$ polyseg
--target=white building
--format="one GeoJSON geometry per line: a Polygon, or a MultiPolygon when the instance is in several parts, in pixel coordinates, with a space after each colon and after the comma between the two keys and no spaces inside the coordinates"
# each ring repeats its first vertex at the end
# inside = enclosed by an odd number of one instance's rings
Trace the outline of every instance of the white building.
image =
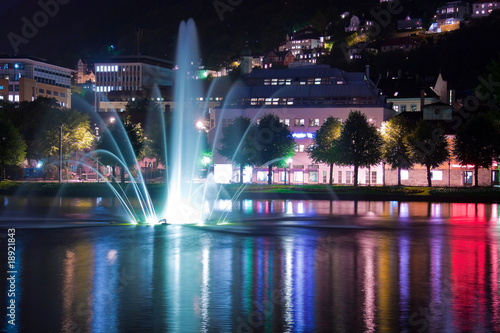
{"type": "Polygon", "coordinates": [[[170,96],[163,96],[165,91],[171,91],[174,79],[174,74],[172,68],[172,63],[168,61],[147,56],[117,56],[105,61],[95,63],[96,91],[96,111],[101,112],[124,111],[125,107],[129,100],[136,98],[151,97],[155,96],[165,105],[171,102],[170,96]],[[162,94],[161,98],[154,95],[158,90],[162,94]]]}
{"type": "MultiPolygon", "coordinates": [[[[318,184],[329,183],[329,166],[315,163],[309,158],[308,151],[313,142],[314,134],[330,115],[345,121],[352,110],[358,110],[364,113],[375,126],[380,127],[383,122],[396,114],[385,101],[380,92],[364,73],[350,73],[322,65],[284,69],[254,71],[247,76],[243,82],[233,88],[224,107],[210,110],[211,126],[208,138],[218,146],[218,125],[223,126],[229,125],[236,116],[248,117],[255,122],[261,117],[267,114],[277,115],[293,134],[296,142],[296,153],[287,169],[275,169],[273,176],[273,183],[284,183],[286,177],[293,184],[318,184]]],[[[224,183],[239,181],[239,168],[230,164],[225,158],[215,155],[214,160],[215,181],[224,183]]],[[[360,169],[359,184],[383,184],[383,170],[381,165],[366,170],[360,169]]],[[[353,182],[353,167],[334,166],[333,184],[349,184],[353,182]]],[[[244,174],[245,182],[267,183],[267,168],[259,169],[247,168],[244,174]]]]}
{"type": "Polygon", "coordinates": [[[321,36],[310,27],[305,28],[300,30],[291,35],[287,35],[286,41],[279,48],[279,52],[287,51],[291,51],[294,57],[295,57],[299,54],[301,50],[306,50],[318,48],[323,46],[323,36],[321,36]]]}
{"type": "Polygon", "coordinates": [[[61,106],[71,108],[71,75],[73,70],[50,64],[34,58],[18,57],[9,57],[7,58],[0,58],[0,99],[5,99],[12,102],[33,101],[38,97],[42,97],[55,98],[61,106]]]}
{"type": "Polygon", "coordinates": [[[474,18],[477,18],[489,16],[493,10],[495,10],[500,9],[500,1],[492,1],[482,0],[474,3],[473,2],[472,9],[472,15],[470,15],[474,18]]]}

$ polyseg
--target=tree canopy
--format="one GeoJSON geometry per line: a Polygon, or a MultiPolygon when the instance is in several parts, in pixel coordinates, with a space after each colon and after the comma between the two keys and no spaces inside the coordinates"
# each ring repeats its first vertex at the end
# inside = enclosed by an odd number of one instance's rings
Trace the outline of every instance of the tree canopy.
{"type": "Polygon", "coordinates": [[[330,116],[326,120],[322,126],[315,133],[313,144],[313,148],[308,152],[311,159],[317,163],[324,163],[330,166],[330,185],[333,181],[333,165],[339,163],[339,157],[336,148],[337,147],[336,142],[341,134],[342,124],[338,118],[330,116]]]}
{"type": "Polygon", "coordinates": [[[411,125],[408,120],[402,117],[393,117],[388,121],[383,123],[381,132],[383,140],[383,146],[382,151],[383,159],[394,169],[398,169],[398,185],[401,186],[401,169],[409,169],[413,166],[413,162],[411,158],[411,146],[408,139],[411,133],[411,125]]]}
{"type": "Polygon", "coordinates": [[[113,175],[115,178],[115,166],[119,164],[121,173],[121,182],[125,183],[125,168],[121,165],[123,164],[128,167],[137,165],[137,161],[143,157],[143,139],[144,141],[143,131],[140,124],[135,124],[131,122],[129,116],[122,121],[119,118],[109,124],[108,130],[104,130],[101,137],[96,146],[96,150],[102,150],[98,154],[101,163],[105,165],[109,165],[113,166],[113,175]]]}
{"type": "Polygon", "coordinates": [[[234,118],[231,124],[222,128],[222,137],[220,140],[220,148],[217,148],[219,154],[234,162],[240,166],[240,183],[243,183],[243,170],[245,166],[252,165],[253,150],[252,149],[252,141],[255,139],[251,136],[255,131],[252,126],[250,118],[240,116],[235,118],[234,118]]]}
{"type": "Polygon", "coordinates": [[[381,161],[382,155],[381,149],[382,143],[382,138],[374,124],[370,123],[365,115],[359,111],[351,111],[343,126],[340,136],[337,142],[337,148],[340,165],[352,165],[354,168],[354,178],[353,185],[358,186],[358,173],[359,167],[368,167],[377,164],[381,161]]]}
{"type": "Polygon", "coordinates": [[[22,163],[25,157],[26,150],[26,146],[22,137],[17,129],[9,122],[0,122],[0,155],[1,177],[5,179],[5,170],[6,166],[11,165],[18,165],[22,163]]]}
{"type": "Polygon", "coordinates": [[[251,159],[253,165],[268,165],[268,184],[272,184],[272,170],[273,166],[286,166],[286,159],[292,157],[294,154],[295,141],[290,131],[287,126],[280,122],[279,117],[271,114],[267,114],[262,117],[257,125],[255,133],[253,134],[254,140],[252,149],[255,153],[253,158],[251,159]]]}
{"type": "Polygon", "coordinates": [[[478,173],[479,167],[490,168],[494,159],[497,158],[500,152],[500,128],[498,122],[491,116],[487,114],[476,114],[467,120],[459,130],[457,131],[453,146],[453,153],[462,165],[474,164],[475,176],[475,186],[478,186],[478,173]]]}
{"type": "Polygon", "coordinates": [[[448,142],[445,136],[442,128],[428,121],[421,120],[417,123],[416,127],[412,132],[409,138],[412,152],[411,157],[414,161],[414,162],[422,165],[426,167],[427,173],[428,187],[432,186],[432,179],[431,168],[435,168],[437,167],[449,159],[450,155],[448,147],[448,142]]]}

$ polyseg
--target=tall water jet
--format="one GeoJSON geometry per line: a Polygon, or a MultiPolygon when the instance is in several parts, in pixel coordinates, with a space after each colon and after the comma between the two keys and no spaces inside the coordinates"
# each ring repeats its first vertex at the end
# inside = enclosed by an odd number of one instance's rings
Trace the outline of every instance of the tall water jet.
{"type": "Polygon", "coordinates": [[[202,134],[195,126],[196,122],[204,117],[202,108],[198,108],[197,101],[202,95],[201,83],[194,79],[195,70],[198,69],[199,58],[198,40],[195,23],[191,18],[186,22],[181,22],[179,29],[176,58],[177,69],[175,74],[173,124],[169,139],[170,141],[167,161],[169,172],[167,179],[168,192],[165,206],[166,210],[163,214],[169,223],[177,223],[181,224],[201,222],[204,204],[203,191],[196,187],[193,181],[198,175],[200,171],[199,161],[202,138],[202,134]]]}

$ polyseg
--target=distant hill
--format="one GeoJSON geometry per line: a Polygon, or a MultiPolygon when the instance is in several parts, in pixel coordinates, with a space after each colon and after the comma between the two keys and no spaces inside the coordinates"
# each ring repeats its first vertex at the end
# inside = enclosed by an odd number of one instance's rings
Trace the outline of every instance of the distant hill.
{"type": "MultiPolygon", "coordinates": [[[[65,0],[68,4],[60,5],[57,13],[44,22],[43,17],[39,15],[43,23],[34,36],[27,39],[27,43],[19,43],[19,53],[41,57],[60,65],[73,68],[80,57],[90,62],[113,51],[125,54],[137,54],[137,30],[142,29],[140,48],[141,53],[173,60],[178,28],[180,21],[193,17],[198,25],[203,60],[205,64],[216,65],[234,55],[238,55],[247,40],[251,49],[259,52],[277,48],[287,33],[310,24],[320,31],[327,29],[333,30],[340,14],[347,11],[361,15],[368,15],[371,8],[379,5],[379,0],[357,2],[344,0],[330,1],[311,0],[307,1],[293,0],[270,1],[264,0],[242,1],[232,1],[236,6],[229,5],[227,0],[204,1],[184,0],[65,0]],[[214,4],[218,4],[219,10],[218,14],[214,4]],[[110,44],[114,46],[113,50],[109,49],[110,44]]],[[[14,51],[8,39],[9,33],[22,36],[23,17],[33,23],[33,16],[42,10],[37,0],[2,0],[0,7],[0,31],[4,32],[0,38],[0,53],[13,53],[14,51]]],[[[427,0],[401,1],[401,13],[391,18],[391,22],[408,14],[431,17],[437,4],[427,0]]]]}

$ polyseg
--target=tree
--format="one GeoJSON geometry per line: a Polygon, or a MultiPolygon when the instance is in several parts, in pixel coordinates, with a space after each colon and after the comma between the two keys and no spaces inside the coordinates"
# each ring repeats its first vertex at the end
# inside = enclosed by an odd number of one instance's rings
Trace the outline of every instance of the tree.
{"type": "Polygon", "coordinates": [[[268,184],[272,184],[272,170],[273,166],[286,166],[286,159],[292,157],[294,154],[295,141],[287,126],[281,123],[279,117],[269,114],[261,118],[256,128],[256,132],[252,134],[254,138],[253,146],[250,150],[252,154],[252,164],[257,165],[268,165],[268,184]]]}
{"type": "Polygon", "coordinates": [[[383,123],[381,132],[382,134],[383,142],[382,155],[384,160],[390,165],[392,169],[397,169],[398,175],[398,186],[401,186],[401,169],[409,169],[413,166],[413,162],[411,158],[411,147],[408,138],[411,133],[411,125],[404,117],[392,117],[389,121],[383,123]]]}
{"type": "Polygon", "coordinates": [[[47,111],[46,116],[40,125],[39,131],[39,136],[43,136],[42,140],[38,137],[34,145],[40,154],[48,160],[59,157],[60,151],[60,142],[61,124],[62,126],[62,155],[70,155],[71,153],[91,147],[94,139],[90,125],[90,121],[88,115],[80,113],[79,111],[54,107],[47,111]]]}
{"type": "Polygon", "coordinates": [[[437,125],[435,125],[428,121],[421,120],[417,123],[416,127],[412,132],[409,138],[412,152],[411,154],[413,161],[426,167],[427,173],[428,186],[432,187],[432,181],[431,168],[435,168],[437,167],[449,159],[448,143],[444,135],[444,130],[437,125]]]}
{"type": "Polygon", "coordinates": [[[319,130],[316,131],[313,143],[313,148],[309,152],[310,158],[317,163],[324,163],[330,166],[330,186],[333,182],[333,165],[338,163],[338,154],[336,150],[336,144],[335,144],[339,137],[341,132],[342,124],[339,119],[329,116],[319,130]]]}
{"type": "Polygon", "coordinates": [[[55,99],[51,99],[40,97],[32,102],[21,102],[18,106],[11,103],[6,104],[2,117],[13,124],[18,129],[26,144],[26,156],[28,160],[46,158],[48,161],[52,157],[59,155],[60,126],[63,125],[63,151],[67,154],[79,150],[91,147],[94,138],[91,129],[89,116],[76,110],[71,110],[60,107],[55,99]]]}
{"type": "Polygon", "coordinates": [[[125,166],[129,167],[132,166],[137,165],[137,160],[143,157],[143,132],[140,124],[135,124],[131,122],[129,116],[122,121],[118,119],[111,123],[107,130],[103,131],[102,137],[96,146],[97,150],[105,151],[104,153],[99,151],[98,156],[102,164],[112,166],[113,174],[113,178],[116,179],[115,167],[120,164],[121,183],[125,184],[125,166]]]}
{"type": "Polygon", "coordinates": [[[235,118],[234,117],[232,124],[222,128],[222,137],[220,140],[220,148],[217,149],[220,155],[238,164],[240,168],[240,183],[243,183],[243,173],[244,167],[252,164],[251,156],[253,139],[250,135],[253,133],[252,128],[251,119],[240,116],[235,118]]]}
{"type": "Polygon", "coordinates": [[[5,172],[6,166],[11,165],[18,165],[22,163],[25,157],[26,151],[26,146],[19,132],[11,123],[7,122],[0,122],[0,162],[2,175],[2,179],[5,179],[5,172]]]}
{"type": "Polygon", "coordinates": [[[157,162],[167,166],[166,154],[170,148],[167,144],[169,144],[168,135],[170,131],[172,116],[171,112],[164,112],[161,103],[145,98],[127,102],[125,113],[124,112],[125,117],[130,116],[130,121],[134,123],[141,123],[144,135],[144,157],[155,158],[157,162]]]}
{"type": "Polygon", "coordinates": [[[475,175],[475,186],[478,186],[478,175],[479,167],[490,168],[494,159],[499,155],[499,140],[500,132],[499,125],[490,115],[484,114],[476,114],[467,120],[467,122],[457,131],[453,147],[453,153],[462,165],[473,164],[475,175]]]}
{"type": "Polygon", "coordinates": [[[358,186],[358,175],[359,167],[368,167],[379,163],[382,157],[381,152],[382,140],[381,136],[374,125],[369,123],[365,114],[358,111],[351,111],[343,127],[339,138],[337,142],[337,150],[339,154],[339,164],[344,165],[352,165],[354,168],[354,186],[358,186]]]}

